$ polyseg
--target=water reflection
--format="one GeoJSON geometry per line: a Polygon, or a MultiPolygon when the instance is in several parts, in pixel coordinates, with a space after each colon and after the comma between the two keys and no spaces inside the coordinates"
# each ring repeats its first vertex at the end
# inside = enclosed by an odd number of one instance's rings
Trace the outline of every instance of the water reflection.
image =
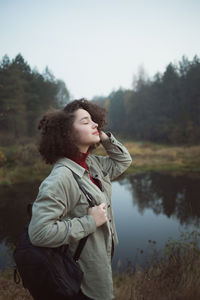
{"type": "MultiPolygon", "coordinates": [[[[148,240],[156,241],[156,247],[161,249],[165,244],[170,236],[178,238],[181,231],[190,231],[199,227],[200,221],[200,203],[199,199],[200,191],[200,179],[183,176],[173,176],[165,174],[153,173],[146,173],[142,174],[136,174],[127,176],[113,183],[113,193],[112,198],[114,214],[120,244],[116,248],[113,263],[113,268],[116,269],[124,270],[128,260],[133,262],[133,264],[143,264],[148,240]],[[139,257],[138,253],[140,249],[145,250],[143,255],[139,257]],[[122,263],[119,269],[119,259],[122,263]]],[[[0,188],[0,269],[10,264],[9,246],[16,243],[20,234],[28,221],[26,210],[27,203],[34,201],[38,191],[39,182],[31,183],[18,184],[11,187],[0,188]]]]}
{"type": "Polygon", "coordinates": [[[180,239],[180,234],[184,232],[190,232],[194,230],[199,230],[200,216],[200,205],[199,201],[200,189],[200,179],[191,178],[184,176],[178,176],[174,177],[169,175],[156,173],[146,173],[130,175],[118,181],[113,183],[113,193],[112,197],[113,207],[117,230],[119,238],[119,245],[115,250],[115,254],[113,262],[113,269],[125,271],[128,261],[131,261],[134,267],[136,264],[143,265],[150,261],[152,256],[152,245],[159,253],[163,248],[170,237],[176,239],[180,239]],[[154,242],[149,243],[149,239],[154,242]]]}
{"type": "Polygon", "coordinates": [[[15,244],[17,241],[20,234],[23,230],[24,226],[28,223],[28,217],[26,211],[26,207],[28,203],[34,201],[35,198],[38,192],[39,182],[33,183],[25,183],[13,185],[12,187],[1,187],[0,190],[0,242],[4,240],[8,243],[15,244]]]}
{"type": "Polygon", "coordinates": [[[156,215],[163,214],[170,218],[171,217],[176,217],[179,221],[181,225],[187,225],[192,224],[199,227],[200,221],[200,178],[191,178],[184,176],[173,176],[168,174],[150,173],[144,173],[142,174],[130,175],[124,179],[119,181],[120,185],[124,185],[131,191],[132,195],[133,204],[137,205],[139,213],[143,214],[145,210],[149,208],[153,210],[156,215]]]}

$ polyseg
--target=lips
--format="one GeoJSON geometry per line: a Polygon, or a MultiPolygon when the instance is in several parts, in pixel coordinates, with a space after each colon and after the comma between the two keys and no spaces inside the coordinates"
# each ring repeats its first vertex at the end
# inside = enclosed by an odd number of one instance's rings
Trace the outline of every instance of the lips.
{"type": "Polygon", "coordinates": [[[99,132],[97,131],[92,134],[94,135],[99,135],[99,132]]]}

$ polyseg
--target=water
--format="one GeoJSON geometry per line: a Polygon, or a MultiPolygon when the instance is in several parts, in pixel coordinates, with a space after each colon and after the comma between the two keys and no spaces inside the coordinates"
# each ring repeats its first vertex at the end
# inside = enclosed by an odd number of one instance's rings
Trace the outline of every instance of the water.
{"type": "Polygon", "coordinates": [[[200,219],[200,179],[189,178],[185,176],[180,176],[174,177],[170,175],[165,175],[157,173],[147,173],[143,174],[133,175],[128,176],[122,180],[113,183],[113,195],[112,197],[115,220],[120,242],[118,247],[116,247],[113,265],[113,269],[123,270],[126,269],[128,262],[131,261],[133,265],[138,264],[143,265],[150,261],[154,249],[161,250],[165,245],[169,237],[179,238],[181,232],[186,232],[199,229],[200,219]]]}
{"type": "MultiPolygon", "coordinates": [[[[175,176],[156,173],[145,173],[127,176],[117,181],[113,182],[113,193],[112,198],[114,214],[120,244],[116,247],[113,262],[113,269],[122,270],[126,269],[128,262],[131,261],[133,265],[138,264],[142,265],[148,261],[152,252],[151,248],[162,249],[170,236],[177,239],[182,231],[188,232],[194,229],[199,229],[200,221],[200,178],[190,178],[186,176],[175,176]]],[[[26,209],[27,203],[34,200],[37,194],[39,182],[34,184],[30,183],[18,184],[10,188],[0,188],[0,269],[12,264],[11,254],[10,250],[18,238],[28,220],[26,213],[26,209]]]]}

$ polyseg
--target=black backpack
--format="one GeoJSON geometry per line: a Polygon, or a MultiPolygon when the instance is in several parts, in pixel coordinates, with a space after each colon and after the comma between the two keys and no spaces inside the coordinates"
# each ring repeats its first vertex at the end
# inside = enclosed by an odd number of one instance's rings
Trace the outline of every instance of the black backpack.
{"type": "Polygon", "coordinates": [[[28,231],[28,225],[21,237],[18,245],[15,250],[13,255],[16,263],[17,269],[23,282],[23,286],[28,289],[31,295],[38,300],[52,299],[57,300],[65,300],[73,298],[79,292],[83,274],[78,264],[69,253],[67,246],[62,246],[57,248],[39,247],[32,245],[29,238],[28,231]]]}

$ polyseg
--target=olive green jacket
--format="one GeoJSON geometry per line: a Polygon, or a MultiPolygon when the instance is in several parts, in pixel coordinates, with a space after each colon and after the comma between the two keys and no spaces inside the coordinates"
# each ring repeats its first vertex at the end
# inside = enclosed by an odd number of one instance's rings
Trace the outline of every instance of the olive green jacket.
{"type": "Polygon", "coordinates": [[[129,166],[132,160],[130,155],[126,148],[113,137],[112,133],[106,133],[110,138],[102,143],[109,156],[100,156],[89,154],[86,161],[89,171],[88,171],[73,161],[67,158],[59,159],[55,164],[49,176],[44,180],[40,186],[38,195],[33,205],[32,217],[29,227],[29,234],[31,241],[34,245],[48,247],[57,247],[65,244],[69,244],[69,250],[73,255],[80,239],[89,235],[88,239],[79,259],[79,263],[84,273],[84,278],[82,282],[81,288],[84,294],[93,299],[98,300],[111,300],[113,297],[113,289],[111,263],[112,240],[117,245],[117,236],[114,223],[111,201],[111,181],[123,173],[129,166]],[[88,215],[88,201],[75,180],[71,171],[77,174],[83,187],[94,197],[97,206],[102,202],[106,203],[108,222],[97,228],[95,222],[94,217],[88,215]],[[92,177],[99,180],[101,189],[90,180],[89,173],[92,177]]]}

